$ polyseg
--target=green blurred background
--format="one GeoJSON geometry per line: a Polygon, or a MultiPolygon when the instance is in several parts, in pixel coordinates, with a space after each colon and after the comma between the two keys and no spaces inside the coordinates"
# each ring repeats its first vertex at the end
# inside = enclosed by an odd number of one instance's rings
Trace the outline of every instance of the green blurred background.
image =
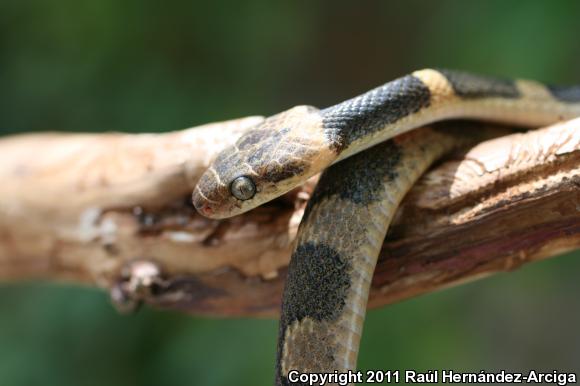
{"type": "MultiPolygon", "coordinates": [[[[576,1],[327,1],[214,1],[25,0],[0,2],[0,132],[5,133],[52,130],[73,131],[167,131],[245,115],[272,114],[297,104],[330,105],[413,70],[431,65],[509,76],[527,77],[555,83],[580,83],[580,2],[576,1]]],[[[147,309],[131,317],[117,315],[102,291],[55,284],[3,284],[0,288],[0,385],[116,386],[147,385],[271,385],[277,328],[274,320],[213,320],[147,309]]],[[[578,254],[571,254],[486,280],[426,296],[368,313],[359,364],[361,369],[545,369],[580,370],[578,254]]]]}

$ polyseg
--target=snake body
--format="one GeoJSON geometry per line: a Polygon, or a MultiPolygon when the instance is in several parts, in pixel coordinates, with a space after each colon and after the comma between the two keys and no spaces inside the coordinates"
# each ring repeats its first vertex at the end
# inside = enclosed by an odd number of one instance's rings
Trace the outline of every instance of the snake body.
{"type": "Polygon", "coordinates": [[[297,384],[288,382],[288,371],[327,373],[355,370],[356,362],[371,281],[379,253],[389,225],[401,201],[408,190],[432,162],[451,150],[483,138],[484,134],[494,132],[471,122],[461,122],[455,128],[448,124],[421,128],[382,143],[330,167],[322,175],[305,211],[289,266],[287,283],[285,288],[280,322],[277,358],[276,379],[278,385],[297,384]],[[466,132],[465,128],[474,129],[476,135],[466,132]]]}
{"type": "Polygon", "coordinates": [[[285,193],[336,162],[404,132],[442,119],[461,118],[480,119],[531,127],[536,127],[575,117],[580,114],[580,87],[550,87],[535,81],[500,79],[454,71],[426,69],[414,72],[347,101],[322,110],[309,106],[298,106],[269,118],[240,137],[235,145],[222,151],[200,179],[193,192],[193,202],[199,213],[211,218],[224,218],[242,213],[285,193]],[[242,188],[241,194],[233,195],[232,186],[242,188]]]}
{"type": "Polygon", "coordinates": [[[328,372],[354,370],[374,266],[388,226],[402,197],[429,164],[450,149],[467,140],[463,133],[445,131],[437,127],[428,127],[388,140],[398,135],[433,122],[451,118],[472,118],[530,127],[543,126],[580,115],[580,87],[550,87],[534,81],[499,79],[455,71],[426,69],[414,72],[340,104],[321,110],[307,106],[299,106],[269,118],[240,137],[235,145],[222,151],[199,181],[193,194],[194,205],[205,217],[222,218],[241,213],[284,193],[338,161],[323,174],[304,214],[289,267],[280,323],[276,383],[280,385],[292,384],[288,377],[290,370],[302,372],[328,372]]]}

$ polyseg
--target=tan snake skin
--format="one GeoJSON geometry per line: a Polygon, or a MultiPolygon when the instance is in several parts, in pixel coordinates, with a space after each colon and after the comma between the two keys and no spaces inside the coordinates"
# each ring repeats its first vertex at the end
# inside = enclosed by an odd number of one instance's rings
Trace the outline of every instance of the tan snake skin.
{"type": "MultiPolygon", "coordinates": [[[[529,127],[543,126],[580,115],[580,87],[551,87],[532,81],[499,79],[453,71],[426,69],[397,79],[360,96],[323,110],[305,106],[297,107],[269,118],[242,136],[235,145],[223,151],[200,180],[193,194],[194,206],[206,217],[221,218],[239,214],[282,194],[333,164],[322,176],[303,218],[291,260],[284,296],[280,326],[276,376],[276,385],[303,384],[289,379],[290,372],[341,372],[355,369],[369,289],[378,254],[393,215],[405,193],[432,162],[449,150],[467,141],[468,136],[456,128],[444,129],[437,125],[414,131],[384,142],[390,138],[433,122],[451,118],[479,119],[529,127]]],[[[488,132],[480,127],[473,127],[467,131],[481,135],[488,132]]]]}

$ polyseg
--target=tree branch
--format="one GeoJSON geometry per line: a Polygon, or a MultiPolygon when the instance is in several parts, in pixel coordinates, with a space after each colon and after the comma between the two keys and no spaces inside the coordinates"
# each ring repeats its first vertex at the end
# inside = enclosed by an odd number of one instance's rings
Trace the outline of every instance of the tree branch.
{"type": "MultiPolygon", "coordinates": [[[[234,140],[243,129],[262,119],[255,117],[171,133],[142,135],[116,134],[37,134],[0,139],[0,245],[0,280],[17,280],[35,278],[67,280],[110,289],[120,306],[143,300],[150,304],[199,314],[269,316],[277,313],[293,237],[315,180],[275,201],[236,218],[218,221],[200,217],[188,201],[196,179],[217,151],[234,140]]],[[[554,127],[488,141],[435,167],[414,187],[399,210],[382,251],[373,282],[370,305],[374,307],[502,271],[577,248],[580,244],[580,118],[554,127]]]]}

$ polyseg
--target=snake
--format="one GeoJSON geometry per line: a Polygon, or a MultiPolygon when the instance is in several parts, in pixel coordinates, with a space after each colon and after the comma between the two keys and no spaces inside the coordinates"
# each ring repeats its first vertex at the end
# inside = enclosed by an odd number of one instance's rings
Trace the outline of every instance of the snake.
{"type": "Polygon", "coordinates": [[[320,179],[306,207],[294,244],[283,295],[279,330],[275,381],[277,385],[308,384],[299,374],[338,374],[355,370],[372,276],[388,226],[405,194],[424,171],[436,160],[453,149],[488,134],[487,124],[461,123],[460,119],[535,128],[580,116],[580,86],[551,86],[532,80],[503,78],[445,69],[422,69],[396,79],[356,97],[324,109],[302,105],[272,116],[247,131],[232,145],[221,151],[200,178],[192,193],[192,201],[199,213],[209,218],[220,219],[244,213],[289,191],[322,172],[320,179]]]}

